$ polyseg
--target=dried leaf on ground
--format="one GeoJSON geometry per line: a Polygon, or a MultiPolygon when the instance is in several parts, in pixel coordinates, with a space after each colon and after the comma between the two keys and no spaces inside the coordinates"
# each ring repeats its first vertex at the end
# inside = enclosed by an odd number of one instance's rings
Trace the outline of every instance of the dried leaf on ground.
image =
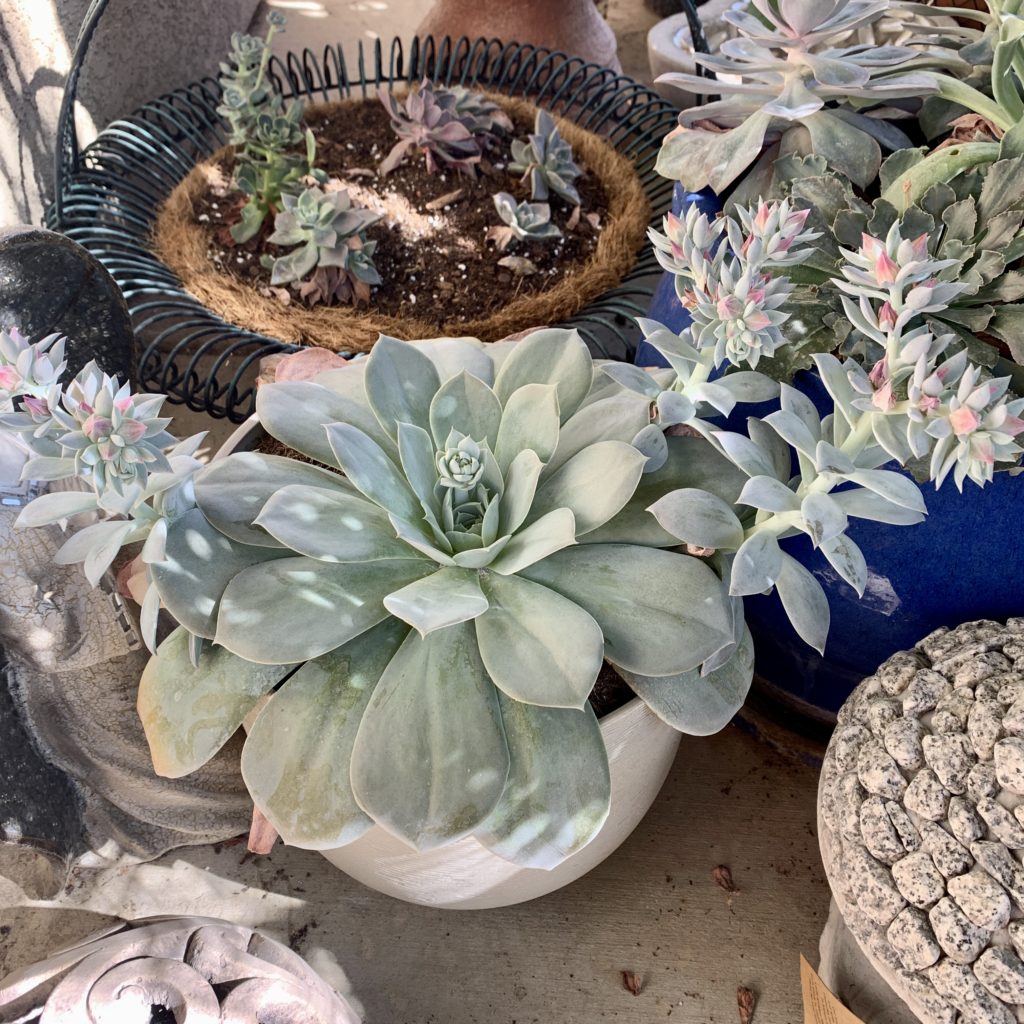
{"type": "Polygon", "coordinates": [[[498,265],[508,268],[517,276],[528,276],[536,273],[538,268],[535,263],[527,258],[515,256],[507,256],[498,260],[498,265]]]}
{"type": "Polygon", "coordinates": [[[711,875],[714,882],[727,893],[731,895],[739,893],[739,889],[735,884],[729,867],[725,865],[719,865],[712,869],[711,875]]]}
{"type": "Polygon", "coordinates": [[[575,231],[579,224],[581,213],[581,207],[576,205],[566,224],[566,229],[569,231],[575,231]]]}
{"type": "Polygon", "coordinates": [[[426,209],[433,211],[437,211],[456,202],[465,196],[465,188],[460,188],[443,195],[425,204],[426,209]]]}
{"type": "Polygon", "coordinates": [[[743,987],[738,987],[737,992],[737,1003],[738,1007],[740,1024],[751,1024],[756,1006],[756,996],[750,989],[743,987]]]}
{"type": "Polygon", "coordinates": [[[630,970],[624,970],[621,972],[624,988],[634,996],[638,996],[642,992],[643,982],[642,976],[630,970]]]}

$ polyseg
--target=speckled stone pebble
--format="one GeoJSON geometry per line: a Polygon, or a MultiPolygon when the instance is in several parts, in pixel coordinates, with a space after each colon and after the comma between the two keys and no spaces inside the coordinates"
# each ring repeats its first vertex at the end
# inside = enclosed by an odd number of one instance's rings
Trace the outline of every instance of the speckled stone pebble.
{"type": "Polygon", "coordinates": [[[993,948],[983,952],[974,967],[974,972],[979,981],[991,992],[1004,1002],[1020,1004],[1024,1002],[1024,963],[1013,953],[1004,948],[993,948]]]}
{"type": "Polygon", "coordinates": [[[1007,710],[1002,724],[1006,732],[1015,735],[1021,735],[1024,731],[1024,699],[1018,698],[1007,710]]]}
{"type": "Polygon", "coordinates": [[[997,801],[991,798],[985,798],[977,803],[977,811],[987,824],[992,837],[998,840],[1011,849],[1024,849],[1024,830],[1011,812],[997,801]]]}
{"type": "Polygon", "coordinates": [[[983,760],[990,760],[993,755],[994,745],[1003,736],[1002,706],[998,701],[986,700],[975,700],[968,718],[967,727],[967,734],[978,757],[983,760]]]}
{"type": "Polygon", "coordinates": [[[979,865],[1003,886],[1007,887],[1013,884],[1014,874],[1019,866],[1007,849],[1001,843],[984,840],[972,844],[969,850],[979,865]]]}
{"type": "Polygon", "coordinates": [[[976,802],[982,798],[996,796],[999,791],[999,785],[996,779],[995,769],[993,763],[983,763],[979,762],[969,772],[967,782],[967,794],[970,799],[976,802]]]}
{"type": "Polygon", "coordinates": [[[1024,957],[1024,921],[1012,921],[1008,926],[1008,931],[1011,942],[1019,957],[1024,957]]]}
{"type": "Polygon", "coordinates": [[[851,882],[858,894],[857,904],[876,925],[887,926],[906,904],[896,887],[888,870],[871,856],[863,847],[850,847],[844,861],[846,868],[850,873],[851,882]]]}
{"type": "MultiPolygon", "coordinates": [[[[972,657],[957,669],[952,677],[954,687],[965,686],[975,687],[984,680],[1012,669],[1013,663],[999,651],[990,649],[986,652],[980,653],[972,657]]],[[[935,668],[941,672],[949,674],[948,667],[940,665],[935,668]]],[[[984,642],[986,646],[990,646],[994,641],[989,640],[984,642]]]]}
{"type": "Polygon", "coordinates": [[[910,684],[903,693],[903,709],[905,715],[920,715],[933,709],[941,698],[952,689],[948,680],[941,674],[930,669],[921,669],[915,675],[910,684]]]}
{"type": "Polygon", "coordinates": [[[973,865],[974,861],[968,850],[959,843],[941,826],[932,822],[926,821],[921,824],[920,831],[922,839],[922,847],[930,853],[937,868],[947,879],[968,871],[973,865]]]}
{"type": "Polygon", "coordinates": [[[968,738],[964,734],[939,736],[928,735],[923,738],[922,744],[925,760],[943,786],[953,794],[959,795],[965,792],[969,772],[977,760],[968,738]]]}
{"type": "Polygon", "coordinates": [[[939,995],[930,981],[923,975],[904,970],[898,974],[899,981],[907,992],[922,1005],[932,1024],[956,1024],[958,1012],[949,1002],[939,995]]]}
{"type": "Polygon", "coordinates": [[[876,859],[890,865],[905,856],[906,851],[898,833],[886,810],[885,802],[879,797],[871,795],[862,803],[860,810],[860,829],[863,842],[867,849],[876,859]]]}
{"type": "Polygon", "coordinates": [[[1007,674],[1001,678],[1000,687],[997,697],[1002,704],[1011,706],[1024,698],[1024,674],[1015,671],[1007,674]]]}
{"type": "Polygon", "coordinates": [[[929,853],[922,850],[905,857],[892,865],[892,875],[901,895],[911,904],[920,909],[928,909],[945,895],[945,879],[936,867],[929,853]]]}
{"type": "Polygon", "coordinates": [[[971,964],[987,946],[991,933],[973,924],[950,897],[945,897],[936,903],[929,913],[929,922],[937,941],[949,958],[958,964],[971,964]]]}
{"type": "Polygon", "coordinates": [[[896,762],[885,750],[878,740],[872,739],[863,744],[858,755],[857,776],[864,789],[871,793],[890,799],[898,799],[902,797],[907,787],[907,783],[896,762]]]}
{"type": "Polygon", "coordinates": [[[890,657],[878,670],[875,675],[879,682],[883,691],[890,696],[898,696],[910,684],[921,665],[919,658],[912,652],[898,652],[890,657]]]}
{"type": "Polygon", "coordinates": [[[921,847],[921,840],[920,833],[903,807],[894,801],[886,801],[886,810],[890,819],[900,838],[905,850],[912,853],[921,847]]]}
{"type": "MultiPolygon", "coordinates": [[[[989,651],[998,650],[1000,643],[1000,634],[1004,632],[1004,628],[997,625],[978,622],[973,625],[969,639],[953,646],[941,656],[932,658],[932,668],[951,678],[959,669],[976,661],[982,661],[989,651]]],[[[992,673],[981,670],[976,681],[986,678],[992,673]]]]}
{"type": "Polygon", "coordinates": [[[930,821],[940,821],[946,816],[950,794],[940,782],[932,770],[926,767],[916,775],[907,788],[902,801],[907,809],[930,821]]]}
{"type": "Polygon", "coordinates": [[[901,718],[887,725],[883,734],[883,746],[900,767],[909,771],[916,771],[924,765],[922,742],[924,727],[918,720],[910,718],[901,718]]]}
{"type": "Polygon", "coordinates": [[[970,968],[956,963],[951,960],[944,960],[927,970],[927,975],[939,993],[961,1012],[964,1024],[1016,1024],[1016,1017],[979,982],[970,968]]]}
{"type": "Polygon", "coordinates": [[[995,931],[1006,926],[1010,918],[1011,906],[1009,897],[1003,888],[988,874],[979,868],[950,879],[948,883],[948,892],[969,920],[978,927],[991,931],[995,931]]]}
{"type": "Polygon", "coordinates": [[[922,911],[909,906],[899,914],[890,925],[886,933],[887,939],[900,958],[906,970],[918,971],[923,970],[936,962],[941,954],[941,948],[935,939],[926,915],[922,911]]]}
{"type": "Polygon", "coordinates": [[[963,733],[972,707],[975,701],[974,691],[965,687],[959,687],[948,694],[939,701],[933,713],[931,724],[932,732],[941,734],[952,733],[963,733]]]}
{"type": "Polygon", "coordinates": [[[848,842],[857,842],[860,838],[860,825],[859,806],[866,795],[854,773],[846,773],[838,782],[838,795],[837,812],[840,833],[848,842]]]}
{"type": "Polygon", "coordinates": [[[994,749],[994,763],[997,782],[1004,788],[1017,795],[1024,795],[1024,738],[1016,737],[1007,737],[997,742],[994,749]]]}
{"type": "Polygon", "coordinates": [[[857,758],[861,747],[872,735],[864,725],[849,725],[838,728],[833,738],[836,762],[841,770],[845,772],[856,772],[857,758]]]}
{"type": "Polygon", "coordinates": [[[925,654],[929,661],[933,662],[945,656],[958,645],[958,639],[948,627],[940,627],[917,643],[916,648],[925,654]]]}
{"type": "Polygon", "coordinates": [[[991,701],[999,699],[999,692],[1002,686],[997,678],[993,678],[984,680],[976,685],[975,692],[976,700],[984,700],[991,701]]]}
{"type": "Polygon", "coordinates": [[[948,823],[953,835],[962,845],[969,847],[971,843],[983,837],[986,830],[985,824],[969,802],[964,797],[956,796],[950,799],[948,810],[948,823]]]}
{"type": "Polygon", "coordinates": [[[886,726],[902,717],[902,704],[897,700],[880,697],[869,702],[866,715],[866,724],[871,734],[877,736],[883,733],[886,726]]]}

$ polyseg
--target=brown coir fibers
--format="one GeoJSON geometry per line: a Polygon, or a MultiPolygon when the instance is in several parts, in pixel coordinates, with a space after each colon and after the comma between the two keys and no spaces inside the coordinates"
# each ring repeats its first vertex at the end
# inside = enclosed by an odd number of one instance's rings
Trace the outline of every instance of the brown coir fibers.
{"type": "MultiPolygon", "coordinates": [[[[547,290],[517,294],[517,283],[533,280],[515,278],[500,287],[507,291],[509,302],[477,318],[451,317],[451,302],[420,303],[414,311],[405,308],[397,315],[376,309],[372,297],[369,307],[335,306],[305,307],[296,295],[287,306],[272,294],[262,294],[257,282],[215,263],[210,254],[217,246],[209,224],[196,219],[202,210],[209,210],[210,184],[220,166],[230,159],[230,149],[222,150],[190,172],[174,189],[159,212],[153,236],[154,249],[163,262],[178,275],[184,287],[209,308],[230,323],[290,343],[316,345],[338,351],[367,351],[381,333],[405,339],[445,336],[471,336],[493,342],[525,328],[561,322],[619,283],[631,267],[644,241],[650,210],[634,165],[600,137],[558,117],[559,132],[571,143],[575,158],[604,195],[606,204],[589,258],[564,274],[547,290]]],[[[312,125],[344,117],[359,104],[380,104],[376,99],[340,101],[308,108],[305,121],[312,125]]],[[[532,125],[536,107],[527,101],[492,94],[512,118],[521,137],[521,125],[532,125]]],[[[380,138],[380,160],[396,140],[390,129],[380,138]]],[[[457,189],[465,181],[451,174],[440,192],[457,189]]],[[[504,254],[492,253],[494,261],[502,255],[529,255],[513,245],[504,254]]],[[[412,154],[406,160],[422,161],[422,155],[412,154]]],[[[379,265],[384,248],[378,247],[379,265]]],[[[495,213],[491,223],[501,223],[495,213]]]]}

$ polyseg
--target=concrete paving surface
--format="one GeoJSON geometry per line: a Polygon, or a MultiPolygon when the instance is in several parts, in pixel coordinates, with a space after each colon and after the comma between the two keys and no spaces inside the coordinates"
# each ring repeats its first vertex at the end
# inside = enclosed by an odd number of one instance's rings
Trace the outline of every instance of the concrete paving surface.
{"type": "Polygon", "coordinates": [[[370,1024],[650,1024],[670,1019],[681,1024],[737,1024],[736,988],[749,987],[758,999],[753,1024],[796,1024],[803,1019],[799,990],[799,953],[816,963],[818,939],[828,914],[828,894],[814,836],[816,770],[783,759],[735,726],[710,739],[685,738],[668,781],[652,810],[619,850],[582,880],[537,901],[492,911],[442,911],[411,906],[371,891],[341,873],[316,853],[278,846],[269,857],[250,857],[241,844],[176,851],[151,864],[78,869],[57,901],[29,904],[0,881],[0,976],[106,924],[110,915],[205,914],[264,928],[315,961],[326,950],[344,969],[370,1024]],[[716,866],[728,866],[738,892],[730,895],[711,878],[716,866]],[[622,971],[637,973],[643,986],[636,997],[625,989],[622,971]]]}

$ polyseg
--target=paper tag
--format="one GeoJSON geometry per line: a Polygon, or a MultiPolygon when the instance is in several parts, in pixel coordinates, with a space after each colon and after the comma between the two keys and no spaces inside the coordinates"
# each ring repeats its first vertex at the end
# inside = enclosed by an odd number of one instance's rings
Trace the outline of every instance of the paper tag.
{"type": "Polygon", "coordinates": [[[804,1009],[804,1024],[863,1024],[863,1022],[841,1003],[839,999],[826,987],[808,961],[800,955],[801,981],[804,1009]]]}

